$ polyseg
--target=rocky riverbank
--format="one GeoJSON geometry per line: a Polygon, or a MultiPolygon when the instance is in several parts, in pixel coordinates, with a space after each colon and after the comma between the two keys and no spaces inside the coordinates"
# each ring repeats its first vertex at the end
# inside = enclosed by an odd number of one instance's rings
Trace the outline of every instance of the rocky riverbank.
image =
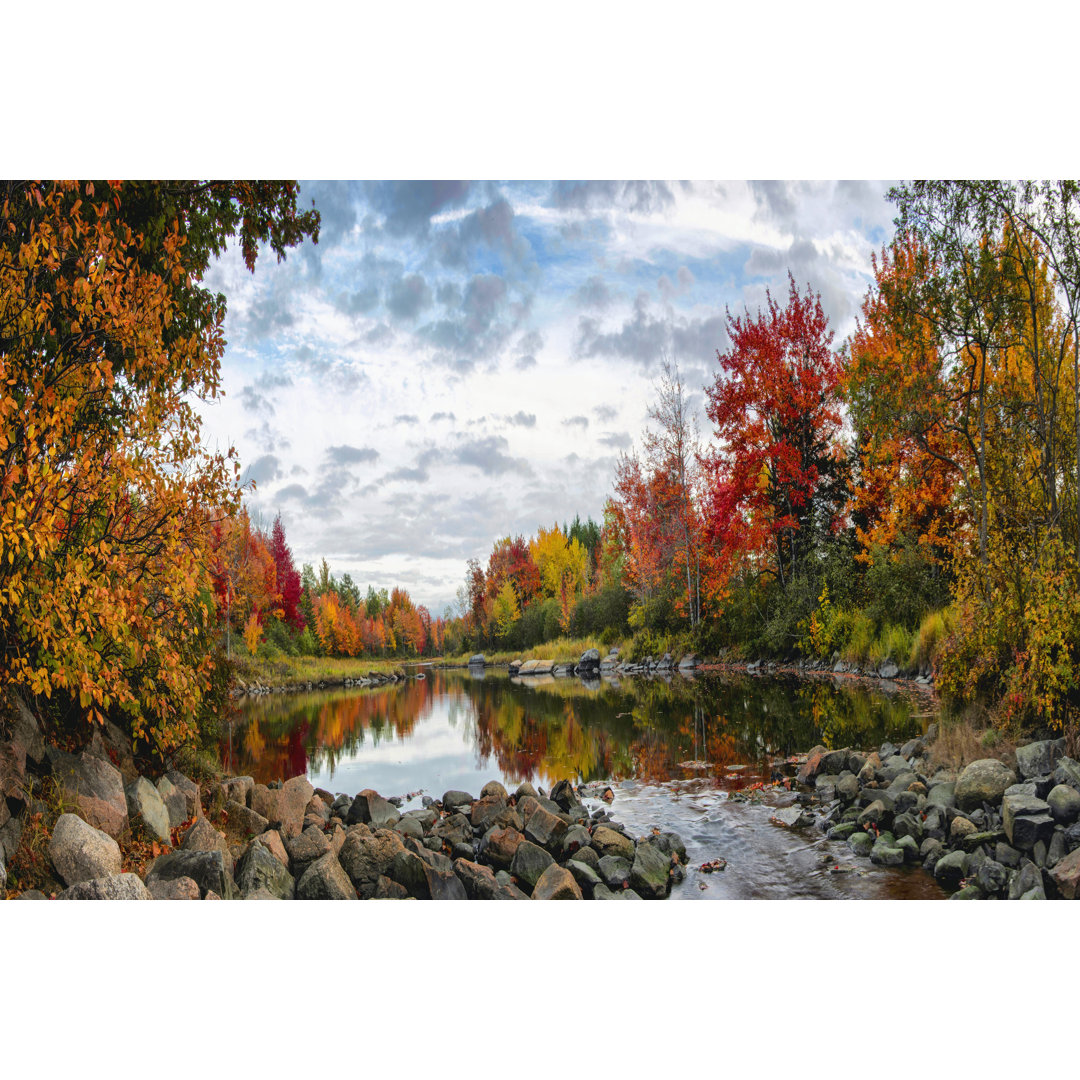
{"type": "Polygon", "coordinates": [[[926,735],[896,747],[888,742],[872,753],[816,746],[793,772],[799,806],[788,809],[785,824],[802,828],[814,824],[813,808],[823,812],[817,821],[829,840],[846,844],[855,854],[885,866],[921,865],[955,899],[1080,899],[1080,763],[1065,755],[1065,740],[1040,740],[1016,748],[1015,766],[991,757],[971,762],[958,772],[931,766],[931,747],[938,728],[932,724],[926,735]]]}
{"type": "MultiPolygon", "coordinates": [[[[0,895],[6,895],[9,864],[23,877],[33,872],[57,899],[663,899],[684,876],[686,849],[677,834],[657,831],[635,840],[610,814],[611,789],[576,787],[564,779],[548,793],[524,782],[511,794],[498,782],[487,783],[478,796],[450,790],[437,800],[424,796],[420,806],[402,811],[405,799],[365,790],[352,797],[314,788],[303,775],[270,785],[256,784],[251,777],[230,777],[201,785],[174,769],[152,780],[139,774],[118,730],[108,728],[78,754],[46,746],[34,715],[20,702],[17,721],[0,749],[4,798],[0,798],[0,895]],[[54,796],[50,806],[35,794],[47,786],[54,796]],[[36,830],[34,843],[24,844],[26,829],[36,830]]],[[[43,889],[18,888],[13,899],[47,899],[43,889]]]]}

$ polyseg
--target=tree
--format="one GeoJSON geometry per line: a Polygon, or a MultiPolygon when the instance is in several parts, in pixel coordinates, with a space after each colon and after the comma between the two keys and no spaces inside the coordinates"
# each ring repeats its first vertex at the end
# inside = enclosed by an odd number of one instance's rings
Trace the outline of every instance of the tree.
{"type": "Polygon", "coordinates": [[[299,606],[302,588],[300,573],[296,570],[290,549],[286,541],[280,514],[277,514],[273,524],[269,549],[275,565],[276,579],[279,589],[283,621],[297,633],[302,632],[305,626],[305,617],[299,606]]]}
{"type": "Polygon", "coordinates": [[[830,534],[838,524],[844,498],[839,399],[840,356],[832,349],[832,336],[818,296],[801,296],[789,274],[789,300],[784,309],[767,293],[767,309],[755,318],[728,315],[729,351],[717,354],[720,369],[707,392],[707,409],[719,445],[708,455],[709,497],[707,529],[729,567],[744,556],[761,572],[770,573],[783,587],[793,580],[822,537],[830,534]]]}
{"type": "Polygon", "coordinates": [[[207,646],[212,619],[204,540],[207,521],[236,505],[237,494],[226,457],[203,450],[193,399],[211,400],[218,392],[225,301],[200,285],[210,258],[238,235],[248,268],[253,270],[260,242],[268,242],[279,258],[306,235],[318,236],[318,214],[296,214],[296,184],[239,182],[53,183],[8,181],[0,186],[0,680],[39,694],[64,694],[80,715],[95,722],[111,714],[163,751],[191,735],[215,663],[207,646]]]}

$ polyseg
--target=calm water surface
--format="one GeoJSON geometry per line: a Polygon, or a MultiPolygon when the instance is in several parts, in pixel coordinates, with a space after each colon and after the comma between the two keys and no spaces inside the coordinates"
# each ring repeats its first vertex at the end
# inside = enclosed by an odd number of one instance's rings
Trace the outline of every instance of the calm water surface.
{"type": "Polygon", "coordinates": [[[226,769],[263,782],[305,774],[315,786],[352,795],[365,788],[404,798],[404,809],[454,788],[477,794],[487,780],[499,780],[511,791],[524,779],[547,789],[562,777],[588,782],[610,781],[616,794],[611,813],[635,835],[656,827],[678,831],[686,844],[691,868],[721,856],[728,862],[725,872],[706,874],[692,868],[672,898],[941,898],[937,884],[919,868],[881,869],[851,855],[845,844],[827,841],[817,828],[792,831],[769,821],[773,809],[794,802],[793,794],[752,786],[770,778],[770,763],[816,746],[875,748],[886,738],[898,744],[925,729],[930,717],[917,698],[834,682],[740,676],[582,681],[547,676],[512,680],[502,672],[469,673],[425,668],[426,677],[387,687],[262,697],[246,704],[221,749],[226,769]]]}

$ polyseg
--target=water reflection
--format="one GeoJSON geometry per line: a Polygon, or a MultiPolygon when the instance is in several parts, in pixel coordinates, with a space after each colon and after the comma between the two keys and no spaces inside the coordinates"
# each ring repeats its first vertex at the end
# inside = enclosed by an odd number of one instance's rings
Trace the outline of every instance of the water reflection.
{"type": "MultiPolygon", "coordinates": [[[[901,693],[890,696],[832,682],[735,676],[583,683],[575,679],[512,680],[492,671],[479,678],[464,672],[429,670],[427,678],[384,688],[267,696],[246,705],[230,741],[222,745],[223,764],[229,772],[252,775],[261,782],[303,774],[324,785],[353,793],[360,789],[343,786],[343,775],[379,774],[397,784],[386,795],[423,788],[435,791],[448,773],[468,780],[496,777],[511,786],[525,779],[548,786],[565,777],[589,780],[634,778],[650,784],[702,775],[720,786],[736,785],[758,776],[768,759],[804,751],[819,742],[827,746],[875,746],[885,739],[898,742],[921,730],[924,720],[901,693]]],[[[359,785],[382,790],[372,777],[359,785]]]]}

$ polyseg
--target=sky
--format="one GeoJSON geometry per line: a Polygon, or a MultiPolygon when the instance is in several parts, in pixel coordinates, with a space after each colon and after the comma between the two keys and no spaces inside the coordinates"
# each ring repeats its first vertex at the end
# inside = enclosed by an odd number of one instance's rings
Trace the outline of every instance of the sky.
{"type": "Polygon", "coordinates": [[[838,343],[851,331],[871,277],[871,256],[891,236],[893,209],[880,182],[443,181],[303,182],[298,205],[316,205],[322,220],[318,244],[306,241],[279,264],[265,251],[251,275],[233,248],[210,268],[205,284],[228,297],[222,399],[201,408],[210,445],[239,451],[250,513],[267,530],[279,513],[297,565],[326,558],[334,574],[349,573],[361,589],[402,587],[437,616],[453,605],[470,556],[485,562],[496,539],[590,516],[600,522],[619,454],[639,447],[664,354],[675,357],[704,438],[710,434],[703,389],[715,379],[717,351],[726,349],[726,313],[756,312],[769,291],[784,300],[789,277],[820,294],[838,343]]]}

